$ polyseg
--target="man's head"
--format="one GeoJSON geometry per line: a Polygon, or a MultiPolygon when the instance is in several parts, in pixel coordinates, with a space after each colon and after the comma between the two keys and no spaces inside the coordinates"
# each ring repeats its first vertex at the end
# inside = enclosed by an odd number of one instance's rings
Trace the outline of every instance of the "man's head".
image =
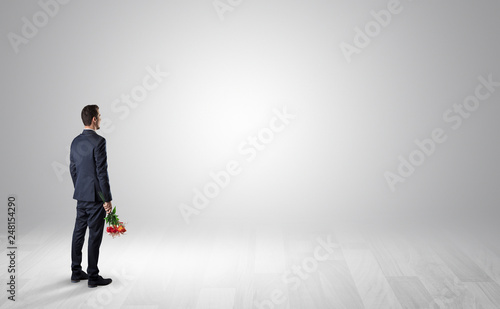
{"type": "Polygon", "coordinates": [[[83,123],[86,128],[89,128],[94,130],[98,130],[100,127],[101,116],[99,112],[99,107],[96,105],[87,105],[82,109],[81,116],[83,123]]]}

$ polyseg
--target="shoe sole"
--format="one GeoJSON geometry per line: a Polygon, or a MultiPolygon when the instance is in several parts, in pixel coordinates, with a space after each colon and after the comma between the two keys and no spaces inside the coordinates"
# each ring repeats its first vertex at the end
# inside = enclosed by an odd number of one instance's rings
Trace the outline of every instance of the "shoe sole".
{"type": "Polygon", "coordinates": [[[100,284],[94,284],[88,283],[88,287],[90,288],[94,288],[98,286],[104,286],[108,285],[112,283],[112,280],[111,282],[100,284]]]}
{"type": "Polygon", "coordinates": [[[100,286],[105,286],[110,284],[108,283],[109,284],[104,284],[92,285],[88,285],[89,288],[94,288],[100,286]]]}
{"type": "Polygon", "coordinates": [[[81,281],[82,280],[88,280],[86,279],[71,279],[72,284],[73,283],[77,283],[81,281]]]}

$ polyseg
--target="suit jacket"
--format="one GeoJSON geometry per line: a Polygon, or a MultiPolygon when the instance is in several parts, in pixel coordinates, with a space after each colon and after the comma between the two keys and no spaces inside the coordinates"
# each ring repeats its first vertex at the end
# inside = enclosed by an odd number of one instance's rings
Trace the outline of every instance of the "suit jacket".
{"type": "Polygon", "coordinates": [[[102,191],[105,201],[108,202],[112,200],[107,169],[107,161],[106,142],[105,138],[99,135],[93,130],[84,130],[81,134],[75,137],[71,145],[70,154],[70,172],[74,186],[74,192],[73,199],[80,201],[99,202],[103,202],[98,193],[102,191]]]}

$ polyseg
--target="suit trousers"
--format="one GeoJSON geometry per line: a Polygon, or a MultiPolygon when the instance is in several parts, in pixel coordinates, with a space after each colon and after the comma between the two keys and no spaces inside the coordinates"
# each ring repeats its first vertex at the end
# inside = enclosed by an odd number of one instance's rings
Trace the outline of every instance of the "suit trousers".
{"type": "Polygon", "coordinates": [[[71,267],[73,274],[78,274],[82,269],[81,265],[82,259],[82,250],[85,238],[86,229],[89,228],[88,249],[88,265],[87,272],[90,280],[94,280],[98,279],[99,270],[98,265],[99,252],[104,230],[106,212],[103,206],[103,202],[95,202],[77,201],[77,213],[74,230],[73,232],[71,253],[72,261],[71,267]]]}

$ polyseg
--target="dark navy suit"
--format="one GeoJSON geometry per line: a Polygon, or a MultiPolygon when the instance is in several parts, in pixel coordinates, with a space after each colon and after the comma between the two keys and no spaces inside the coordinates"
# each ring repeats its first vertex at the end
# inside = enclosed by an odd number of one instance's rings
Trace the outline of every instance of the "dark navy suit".
{"type": "Polygon", "coordinates": [[[97,280],[99,272],[98,263],[100,245],[102,241],[106,212],[103,206],[103,202],[99,195],[99,191],[103,194],[105,202],[108,202],[112,200],[107,169],[106,139],[90,129],[85,129],[81,134],[75,137],[71,145],[70,154],[70,171],[75,190],[73,197],[77,202],[77,214],[73,233],[71,254],[72,258],[72,262],[71,267],[73,274],[77,274],[81,271],[82,251],[87,226],[89,229],[88,252],[88,265],[87,272],[90,280],[97,280]]]}

